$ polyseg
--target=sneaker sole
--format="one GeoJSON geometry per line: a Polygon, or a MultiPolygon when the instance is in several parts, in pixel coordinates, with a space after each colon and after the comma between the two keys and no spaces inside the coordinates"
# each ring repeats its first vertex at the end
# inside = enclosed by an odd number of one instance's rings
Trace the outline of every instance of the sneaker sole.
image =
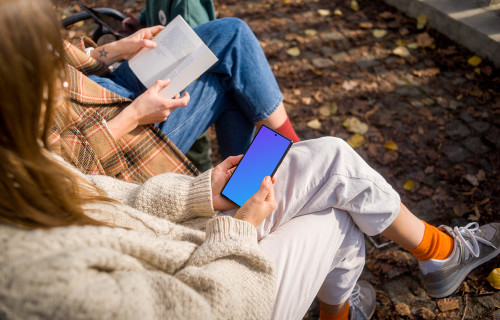
{"type": "Polygon", "coordinates": [[[427,284],[427,292],[430,297],[435,298],[445,298],[455,293],[469,273],[479,266],[491,260],[500,254],[500,249],[497,249],[488,255],[468,265],[459,272],[451,281],[450,278],[446,278],[438,282],[427,284]]]}

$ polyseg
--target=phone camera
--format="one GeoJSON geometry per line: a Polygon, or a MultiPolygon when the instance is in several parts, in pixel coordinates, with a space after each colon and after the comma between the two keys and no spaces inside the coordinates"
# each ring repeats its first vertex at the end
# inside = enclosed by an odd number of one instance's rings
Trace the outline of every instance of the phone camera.
{"type": "Polygon", "coordinates": [[[276,136],[277,136],[276,132],[275,135],[276,136]]]}

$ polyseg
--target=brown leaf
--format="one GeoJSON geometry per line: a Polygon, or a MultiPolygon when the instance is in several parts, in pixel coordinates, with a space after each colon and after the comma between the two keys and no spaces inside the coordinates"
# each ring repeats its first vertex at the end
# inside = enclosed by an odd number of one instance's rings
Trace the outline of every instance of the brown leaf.
{"type": "Polygon", "coordinates": [[[389,151],[383,154],[382,164],[384,164],[385,165],[395,161],[398,159],[398,153],[395,151],[389,151]]]}
{"type": "Polygon", "coordinates": [[[359,25],[360,28],[363,29],[371,29],[373,28],[373,24],[370,22],[361,22],[359,25]]]}
{"type": "Polygon", "coordinates": [[[420,47],[427,47],[431,46],[434,41],[434,39],[433,38],[429,36],[429,34],[425,32],[417,35],[417,45],[420,47]]]}
{"type": "Polygon", "coordinates": [[[436,315],[429,309],[425,307],[421,307],[418,313],[419,317],[425,320],[428,320],[435,319],[436,315]]]}
{"type": "Polygon", "coordinates": [[[466,212],[467,214],[468,209],[467,205],[461,202],[458,202],[458,203],[454,205],[453,210],[456,216],[462,217],[466,212]]]}
{"type": "Polygon", "coordinates": [[[380,12],[379,16],[386,20],[394,18],[394,14],[388,11],[385,11],[381,13],[380,12]]]}
{"type": "Polygon", "coordinates": [[[458,298],[452,298],[446,299],[439,300],[437,302],[439,309],[443,312],[459,309],[459,305],[458,298]]]}
{"type": "Polygon", "coordinates": [[[411,314],[411,312],[410,307],[406,304],[402,302],[395,304],[395,309],[397,313],[401,316],[410,316],[411,314]]]}

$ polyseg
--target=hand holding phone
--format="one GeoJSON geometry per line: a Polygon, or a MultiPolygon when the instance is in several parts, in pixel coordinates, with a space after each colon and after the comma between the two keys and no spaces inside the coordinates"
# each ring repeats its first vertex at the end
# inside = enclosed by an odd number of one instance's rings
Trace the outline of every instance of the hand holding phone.
{"type": "Polygon", "coordinates": [[[278,168],[286,154],[292,145],[292,141],[275,131],[263,125],[257,134],[229,180],[221,192],[222,195],[235,204],[241,207],[249,198],[256,194],[260,187],[263,179],[267,176],[272,177],[278,168]]]}
{"type": "Polygon", "coordinates": [[[266,218],[269,216],[276,207],[276,203],[273,185],[275,178],[271,178],[268,176],[263,179],[263,180],[259,189],[256,194],[251,197],[244,203],[242,207],[238,209],[234,217],[234,218],[246,221],[252,224],[256,227],[266,218]]]}

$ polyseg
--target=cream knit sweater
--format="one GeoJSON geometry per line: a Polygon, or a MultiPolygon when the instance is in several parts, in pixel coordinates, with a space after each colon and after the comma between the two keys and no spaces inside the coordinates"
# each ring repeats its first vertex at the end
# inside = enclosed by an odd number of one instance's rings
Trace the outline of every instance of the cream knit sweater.
{"type": "Polygon", "coordinates": [[[259,249],[255,228],[251,224],[229,217],[216,217],[211,204],[210,171],[195,178],[167,173],[152,178],[142,185],[128,183],[104,176],[86,176],[90,181],[106,191],[109,197],[119,200],[122,204],[105,203],[88,206],[88,216],[131,229],[87,226],[77,226],[28,231],[0,224],[0,319],[269,319],[272,309],[275,279],[273,264],[259,249]],[[197,230],[195,226],[202,226],[206,231],[197,230]]]}

